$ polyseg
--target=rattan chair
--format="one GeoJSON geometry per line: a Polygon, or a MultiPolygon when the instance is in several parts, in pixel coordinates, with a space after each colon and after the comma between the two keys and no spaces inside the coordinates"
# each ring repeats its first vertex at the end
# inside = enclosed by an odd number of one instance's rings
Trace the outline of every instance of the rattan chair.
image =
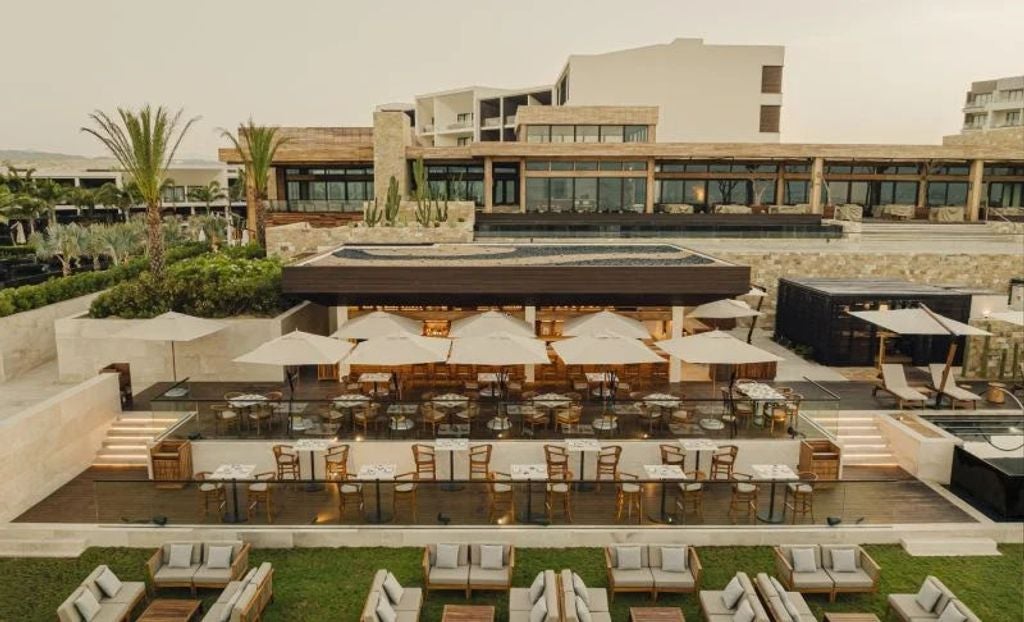
{"type": "Polygon", "coordinates": [[[417,472],[406,472],[395,476],[394,485],[394,509],[395,519],[397,520],[399,504],[405,503],[409,505],[412,520],[412,524],[417,522],[417,493],[419,477],[417,472]]]}
{"type": "Polygon", "coordinates": [[[340,478],[337,483],[339,510],[339,521],[344,519],[347,509],[351,504],[355,504],[355,506],[360,513],[364,510],[363,484],[358,482],[354,482],[355,476],[346,473],[344,477],[340,478]]]}
{"type": "Polygon", "coordinates": [[[711,462],[711,479],[732,479],[735,465],[738,454],[738,446],[732,445],[723,445],[713,452],[711,462]]]}
{"type": "Polygon", "coordinates": [[[221,516],[226,507],[226,494],[222,483],[218,481],[206,480],[212,473],[204,470],[203,472],[194,473],[194,478],[198,483],[200,510],[200,519],[203,520],[209,515],[211,502],[217,507],[218,517],[221,516]]]}
{"type": "Polygon", "coordinates": [[[487,475],[489,480],[488,491],[488,521],[493,524],[497,517],[507,514],[515,518],[515,496],[510,475],[502,472],[492,472],[487,475]]]}
{"type": "Polygon", "coordinates": [[[436,480],[437,470],[435,449],[432,446],[418,443],[412,445],[412,450],[414,459],[415,471],[419,480],[436,480]]]}
{"type": "Polygon", "coordinates": [[[788,483],[785,490],[784,497],[785,506],[790,512],[791,521],[794,525],[798,516],[810,516],[811,523],[815,523],[814,510],[814,482],[818,477],[816,473],[804,471],[799,473],[800,481],[788,483]]]}
{"type": "Polygon", "coordinates": [[[618,468],[621,457],[622,447],[615,445],[602,447],[598,454],[596,470],[597,490],[600,491],[601,487],[601,481],[605,478],[616,482],[619,478],[618,468]]]}
{"type": "Polygon", "coordinates": [[[548,470],[548,481],[545,488],[545,508],[548,521],[553,521],[554,506],[561,505],[563,515],[568,523],[573,523],[571,493],[572,495],[572,472],[566,468],[558,467],[553,469],[549,463],[548,470]]]}
{"type": "Polygon", "coordinates": [[[348,469],[349,445],[337,445],[331,447],[326,451],[324,456],[325,466],[324,471],[326,480],[342,480],[346,479],[348,469]]]}
{"type": "Polygon", "coordinates": [[[659,447],[661,464],[666,465],[683,467],[685,462],[685,453],[683,449],[677,445],[661,444],[659,447]]]}
{"type": "Polygon", "coordinates": [[[274,445],[272,448],[275,459],[276,467],[276,475],[278,480],[296,480],[300,479],[300,470],[299,457],[291,445],[274,445]]]}
{"type": "Polygon", "coordinates": [[[490,463],[493,451],[493,445],[487,444],[474,445],[469,447],[469,480],[484,480],[488,479],[490,471],[490,463]]]}
{"type": "Polygon", "coordinates": [[[687,514],[691,512],[697,515],[702,522],[704,518],[703,510],[704,481],[706,477],[704,472],[700,471],[692,471],[686,473],[688,481],[678,483],[679,495],[676,500],[676,513],[685,523],[687,514]]]}

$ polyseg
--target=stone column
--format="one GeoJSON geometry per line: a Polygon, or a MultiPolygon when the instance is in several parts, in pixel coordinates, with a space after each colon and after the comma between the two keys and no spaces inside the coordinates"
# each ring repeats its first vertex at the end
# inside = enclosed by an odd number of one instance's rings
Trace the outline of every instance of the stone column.
{"type": "Polygon", "coordinates": [[[811,214],[823,214],[823,208],[821,200],[823,177],[823,166],[824,160],[820,157],[816,157],[813,161],[811,172],[810,194],[809,201],[811,214]]]}
{"type": "Polygon", "coordinates": [[[526,169],[525,158],[521,158],[519,162],[519,193],[520,213],[526,213],[526,169]]]}
{"type": "Polygon", "coordinates": [[[970,179],[969,191],[965,217],[967,221],[978,221],[979,215],[984,185],[983,184],[983,177],[984,161],[979,159],[971,161],[969,174],[970,179]]]}
{"type": "MultiPolygon", "coordinates": [[[[683,333],[683,326],[685,317],[683,306],[671,306],[671,327],[670,338],[675,338],[682,337],[683,333]]],[[[669,383],[676,383],[681,382],[682,378],[682,361],[675,357],[670,357],[669,362],[669,383]]]]}
{"type": "Polygon", "coordinates": [[[647,163],[646,190],[646,195],[644,212],[648,214],[653,213],[654,209],[655,183],[654,173],[655,161],[653,158],[648,158],[647,163]]]}
{"type": "Polygon", "coordinates": [[[491,157],[484,157],[484,177],[483,182],[484,204],[484,213],[493,213],[493,161],[491,157]]]}
{"type": "MultiPolygon", "coordinates": [[[[524,320],[533,326],[536,333],[536,306],[530,305],[526,305],[524,308],[524,320]]],[[[535,380],[535,365],[525,365],[525,381],[532,384],[535,380]]]]}
{"type": "Polygon", "coordinates": [[[775,198],[774,205],[781,205],[784,203],[785,193],[785,180],[784,163],[779,161],[777,173],[775,198]]]}
{"type": "MultiPolygon", "coordinates": [[[[348,305],[338,306],[329,307],[329,333],[332,334],[341,328],[349,319],[348,305]]],[[[339,380],[350,373],[350,365],[343,363],[339,366],[339,380]]]]}
{"type": "Polygon", "coordinates": [[[386,196],[390,178],[394,176],[397,181],[400,198],[408,197],[409,188],[408,179],[408,167],[406,163],[405,151],[410,142],[411,128],[408,115],[400,111],[378,111],[373,114],[374,193],[382,203],[386,196]]]}

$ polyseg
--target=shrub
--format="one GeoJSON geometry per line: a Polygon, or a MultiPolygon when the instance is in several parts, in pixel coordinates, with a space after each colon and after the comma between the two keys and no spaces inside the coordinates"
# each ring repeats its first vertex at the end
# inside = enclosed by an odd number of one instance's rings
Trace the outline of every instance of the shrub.
{"type": "Polygon", "coordinates": [[[14,246],[0,245],[0,258],[4,257],[27,256],[34,255],[35,251],[33,247],[25,245],[21,246],[14,246]]]}

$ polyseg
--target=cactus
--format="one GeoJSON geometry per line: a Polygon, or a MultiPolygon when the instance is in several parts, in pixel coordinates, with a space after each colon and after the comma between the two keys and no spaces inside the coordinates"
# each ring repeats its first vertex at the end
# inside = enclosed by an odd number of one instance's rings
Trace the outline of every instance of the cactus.
{"type": "Polygon", "coordinates": [[[435,220],[439,223],[448,221],[448,200],[446,195],[442,195],[442,200],[435,200],[435,220]]]}
{"type": "Polygon", "coordinates": [[[424,227],[429,227],[432,219],[432,210],[429,202],[422,202],[417,199],[417,205],[415,211],[415,217],[418,224],[424,227]]]}
{"type": "Polygon", "coordinates": [[[399,194],[397,178],[390,176],[389,183],[385,203],[383,217],[387,225],[394,225],[397,221],[400,209],[401,198],[399,194]]]}
{"type": "Polygon", "coordinates": [[[372,204],[368,201],[364,204],[364,210],[363,217],[364,221],[368,227],[373,227],[381,222],[383,215],[379,207],[377,199],[375,197],[372,204]]]}

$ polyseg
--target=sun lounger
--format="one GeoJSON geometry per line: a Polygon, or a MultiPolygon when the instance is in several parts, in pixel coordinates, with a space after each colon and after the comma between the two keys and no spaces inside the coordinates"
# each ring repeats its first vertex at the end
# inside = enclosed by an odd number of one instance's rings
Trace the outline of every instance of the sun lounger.
{"type": "Polygon", "coordinates": [[[927,395],[908,385],[903,366],[899,364],[882,364],[882,378],[879,385],[873,389],[872,395],[876,395],[879,390],[887,392],[896,398],[900,409],[904,408],[904,404],[909,403],[924,407],[928,399],[927,395]]]}
{"type": "Polygon", "coordinates": [[[948,398],[954,411],[958,402],[970,402],[973,409],[977,407],[977,403],[983,399],[982,397],[956,385],[951,372],[947,375],[944,386],[942,383],[945,366],[942,364],[930,364],[929,369],[932,380],[932,387],[939,395],[939,401],[944,396],[948,398]]]}

